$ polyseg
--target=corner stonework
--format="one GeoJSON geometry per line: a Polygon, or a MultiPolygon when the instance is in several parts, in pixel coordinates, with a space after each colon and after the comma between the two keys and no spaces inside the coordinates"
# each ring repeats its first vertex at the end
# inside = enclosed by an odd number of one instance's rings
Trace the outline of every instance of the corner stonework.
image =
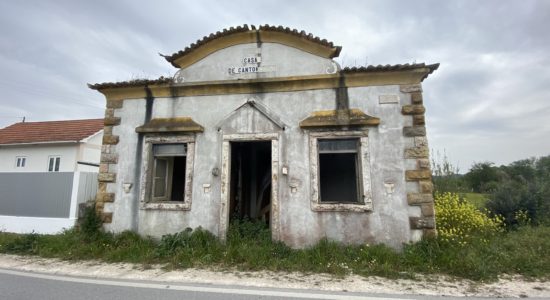
{"type": "Polygon", "coordinates": [[[116,152],[116,146],[119,141],[119,137],[113,134],[113,127],[120,125],[120,117],[115,117],[116,110],[122,108],[123,102],[122,100],[107,100],[104,121],[104,134],[102,144],[98,180],[98,190],[95,202],[96,213],[99,215],[103,223],[112,223],[112,212],[105,211],[105,203],[111,203],[115,201],[115,193],[109,192],[107,191],[115,190],[116,180],[116,166],[118,162],[118,155],[116,152]]]}
{"type": "Polygon", "coordinates": [[[404,116],[412,118],[412,126],[405,126],[403,129],[403,134],[405,138],[411,139],[413,147],[404,148],[404,158],[407,160],[415,160],[415,169],[405,170],[405,178],[407,182],[418,182],[417,189],[407,191],[407,201],[410,206],[415,206],[420,207],[420,217],[414,216],[409,217],[409,221],[411,230],[422,230],[424,237],[436,236],[435,212],[434,208],[433,187],[429,157],[429,151],[426,133],[423,100],[421,84],[412,84],[410,85],[400,85],[400,91],[411,98],[411,103],[403,105],[401,111],[404,116]]]}

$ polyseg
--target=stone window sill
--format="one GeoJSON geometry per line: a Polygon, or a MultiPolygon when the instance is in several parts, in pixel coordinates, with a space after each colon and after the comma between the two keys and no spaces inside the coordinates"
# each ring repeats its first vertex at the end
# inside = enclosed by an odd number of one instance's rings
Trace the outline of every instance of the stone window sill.
{"type": "Polygon", "coordinates": [[[183,211],[190,210],[190,203],[177,202],[173,201],[164,201],[162,202],[142,202],[140,206],[140,209],[145,210],[170,210],[183,211]]]}
{"type": "Polygon", "coordinates": [[[322,212],[369,212],[373,210],[372,203],[363,203],[365,204],[359,203],[312,203],[311,207],[313,211],[322,212]]]}

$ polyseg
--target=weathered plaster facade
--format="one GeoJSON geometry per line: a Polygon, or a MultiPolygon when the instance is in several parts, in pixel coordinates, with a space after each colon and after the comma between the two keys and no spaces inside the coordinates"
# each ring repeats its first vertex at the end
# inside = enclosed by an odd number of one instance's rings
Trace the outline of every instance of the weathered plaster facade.
{"type": "Polygon", "coordinates": [[[346,243],[384,243],[397,248],[406,242],[419,240],[422,236],[435,234],[435,227],[431,175],[428,155],[421,82],[439,66],[419,64],[342,69],[331,59],[339,54],[340,48],[320,39],[288,29],[263,26],[259,28],[240,27],[212,35],[165,59],[179,69],[173,78],[89,85],[107,97],[105,123],[96,208],[103,218],[105,229],[113,231],[133,230],[143,235],[159,236],[201,226],[224,239],[231,213],[231,202],[234,197],[232,146],[247,141],[262,141],[270,144],[270,199],[269,221],[273,237],[295,247],[309,246],[325,237],[346,243]],[[352,203],[335,201],[323,202],[320,197],[319,141],[346,139],[357,142],[357,201],[352,203]],[[185,198],[181,201],[152,201],[152,144],[181,142],[186,146],[185,180],[178,181],[185,186],[185,198]]]}

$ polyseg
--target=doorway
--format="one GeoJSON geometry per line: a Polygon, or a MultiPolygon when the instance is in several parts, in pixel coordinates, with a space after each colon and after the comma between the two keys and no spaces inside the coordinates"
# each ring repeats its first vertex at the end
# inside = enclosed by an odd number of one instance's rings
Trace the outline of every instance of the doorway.
{"type": "Polygon", "coordinates": [[[229,210],[228,212],[230,220],[246,220],[265,223],[269,227],[271,226],[272,192],[272,145],[271,141],[236,141],[230,143],[230,167],[229,210]]]}

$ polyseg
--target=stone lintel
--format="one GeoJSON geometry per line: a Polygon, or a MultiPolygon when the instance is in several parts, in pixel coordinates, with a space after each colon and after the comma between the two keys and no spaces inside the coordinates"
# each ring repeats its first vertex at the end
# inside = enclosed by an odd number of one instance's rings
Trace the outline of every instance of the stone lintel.
{"type": "Polygon", "coordinates": [[[300,127],[303,128],[328,127],[349,126],[376,126],[380,124],[380,119],[366,114],[359,109],[345,109],[341,110],[314,111],[309,117],[300,122],[300,127]]]}
{"type": "Polygon", "coordinates": [[[203,126],[195,122],[192,118],[188,117],[178,117],[174,118],[156,118],[143,125],[136,128],[135,131],[139,133],[148,133],[171,132],[203,132],[204,130],[203,126]]]}

